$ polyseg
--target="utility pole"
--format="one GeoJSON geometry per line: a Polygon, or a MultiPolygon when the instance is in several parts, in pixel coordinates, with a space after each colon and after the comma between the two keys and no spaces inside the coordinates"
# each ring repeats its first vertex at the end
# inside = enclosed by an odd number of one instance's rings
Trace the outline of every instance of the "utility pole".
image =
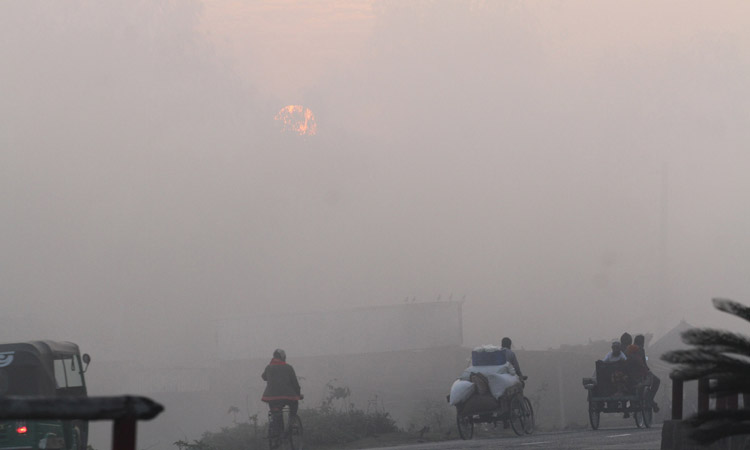
{"type": "Polygon", "coordinates": [[[661,173],[660,199],[659,238],[659,272],[658,303],[656,310],[657,318],[657,327],[664,329],[666,319],[668,295],[668,213],[668,164],[666,161],[662,164],[661,173]]]}

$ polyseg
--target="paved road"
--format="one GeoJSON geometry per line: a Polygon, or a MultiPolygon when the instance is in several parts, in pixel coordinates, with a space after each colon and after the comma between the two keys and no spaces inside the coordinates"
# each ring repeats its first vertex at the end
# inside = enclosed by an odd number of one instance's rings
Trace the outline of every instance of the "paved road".
{"type": "MultiPolygon", "coordinates": [[[[492,449],[517,450],[553,449],[570,450],[659,450],[661,441],[661,426],[655,426],[650,429],[638,429],[633,427],[623,428],[610,428],[594,431],[589,429],[577,431],[572,431],[541,433],[520,437],[509,435],[497,437],[483,438],[479,436],[470,441],[455,440],[436,443],[428,443],[391,447],[387,449],[412,450],[460,450],[465,449],[488,450],[492,449]]],[[[387,450],[382,448],[373,450],[387,450]]]]}

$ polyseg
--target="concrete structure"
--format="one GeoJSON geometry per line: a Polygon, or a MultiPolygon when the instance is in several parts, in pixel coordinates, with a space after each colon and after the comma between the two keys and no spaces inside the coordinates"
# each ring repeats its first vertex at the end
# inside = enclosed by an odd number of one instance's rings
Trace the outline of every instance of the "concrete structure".
{"type": "Polygon", "coordinates": [[[352,354],[361,354],[407,350],[418,350],[448,346],[459,346],[463,344],[461,302],[431,302],[359,308],[333,311],[270,315],[256,315],[248,317],[234,317],[217,322],[217,355],[221,361],[244,360],[268,357],[275,348],[284,348],[288,355],[295,357],[352,354]]]}

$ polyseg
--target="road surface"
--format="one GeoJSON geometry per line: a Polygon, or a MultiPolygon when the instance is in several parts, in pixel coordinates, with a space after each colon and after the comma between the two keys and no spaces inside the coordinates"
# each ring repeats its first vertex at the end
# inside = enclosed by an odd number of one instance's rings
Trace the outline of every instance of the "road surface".
{"type": "Polygon", "coordinates": [[[472,440],[466,441],[456,440],[433,443],[428,443],[379,448],[369,450],[460,450],[464,449],[481,450],[525,450],[548,449],[573,450],[660,450],[661,436],[661,425],[648,429],[638,429],[633,427],[600,429],[596,431],[589,429],[582,430],[541,433],[535,433],[529,436],[504,435],[499,437],[483,437],[479,434],[472,440]]]}

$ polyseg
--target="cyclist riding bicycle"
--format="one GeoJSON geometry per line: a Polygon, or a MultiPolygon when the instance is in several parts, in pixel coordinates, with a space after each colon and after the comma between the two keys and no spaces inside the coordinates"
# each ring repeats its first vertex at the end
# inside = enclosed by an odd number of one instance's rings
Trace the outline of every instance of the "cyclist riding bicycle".
{"type": "Polygon", "coordinates": [[[280,411],[285,405],[289,405],[290,411],[290,415],[296,415],[298,408],[298,402],[305,397],[301,393],[301,389],[294,368],[290,365],[286,363],[286,355],[283,349],[276,349],[273,354],[273,359],[266,367],[261,378],[267,382],[262,398],[262,402],[267,402],[271,411],[280,411]]]}

